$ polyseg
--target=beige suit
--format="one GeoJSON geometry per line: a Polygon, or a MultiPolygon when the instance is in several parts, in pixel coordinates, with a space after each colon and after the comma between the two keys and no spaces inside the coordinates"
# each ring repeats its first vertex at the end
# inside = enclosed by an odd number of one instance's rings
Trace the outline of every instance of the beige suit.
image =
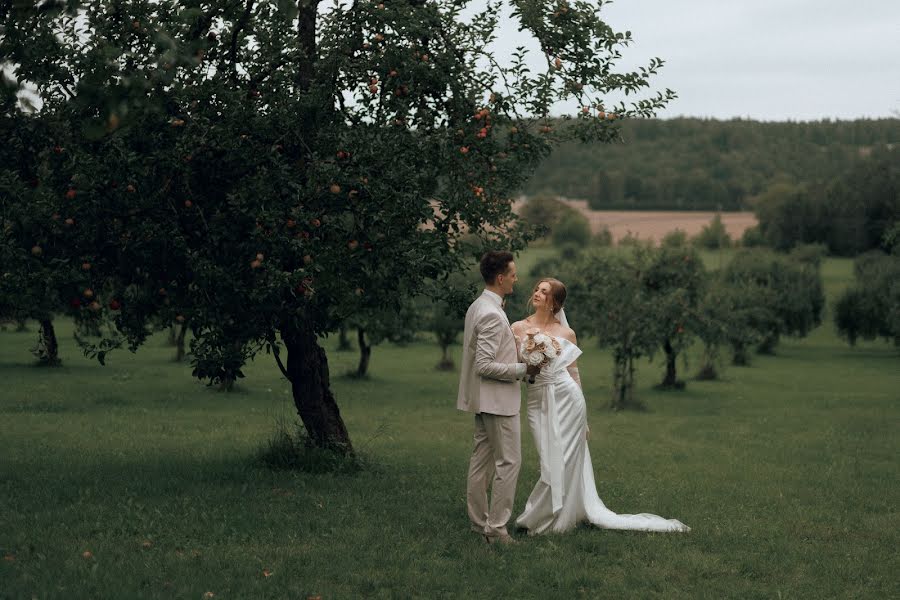
{"type": "Polygon", "coordinates": [[[506,524],[511,516],[516,484],[521,462],[520,419],[521,394],[518,382],[525,374],[526,366],[519,362],[515,338],[501,304],[501,296],[487,290],[471,304],[466,314],[460,380],[457,406],[460,410],[475,413],[474,449],[470,461],[467,486],[468,513],[473,529],[492,537],[507,535],[506,524]],[[488,505],[487,490],[493,477],[492,500],[488,505]]]}

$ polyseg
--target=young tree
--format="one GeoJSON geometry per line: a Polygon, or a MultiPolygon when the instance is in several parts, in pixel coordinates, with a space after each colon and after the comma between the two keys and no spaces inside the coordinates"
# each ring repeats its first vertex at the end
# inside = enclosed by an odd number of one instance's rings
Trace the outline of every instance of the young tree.
{"type": "Polygon", "coordinates": [[[447,280],[444,292],[441,296],[431,299],[424,297],[420,298],[420,311],[424,315],[427,328],[434,334],[441,349],[441,358],[435,367],[437,370],[448,371],[455,369],[455,365],[449,353],[450,346],[456,343],[460,334],[464,331],[466,307],[470,301],[476,288],[474,284],[481,282],[479,274],[477,282],[475,273],[456,273],[447,280]]]}
{"type": "Polygon", "coordinates": [[[649,248],[639,246],[629,253],[594,252],[585,254],[580,261],[568,264],[563,274],[569,293],[566,310],[579,325],[579,335],[596,337],[602,347],[612,348],[614,365],[611,408],[619,410],[632,406],[639,406],[634,394],[635,382],[635,361],[644,356],[651,355],[660,347],[663,336],[663,322],[659,317],[659,295],[646,285],[645,275],[650,270],[653,258],[649,248]]]}
{"type": "Polygon", "coordinates": [[[345,321],[345,325],[355,328],[357,332],[357,343],[360,354],[360,358],[357,368],[351,375],[357,378],[367,377],[373,347],[387,341],[398,344],[411,342],[420,327],[421,317],[418,313],[418,305],[414,299],[397,295],[389,305],[376,308],[371,308],[353,315],[345,321]]]}
{"type": "Polygon", "coordinates": [[[317,336],[335,330],[348,316],[390,303],[399,292],[413,297],[429,281],[461,268],[474,254],[465,233],[491,246],[519,250],[529,238],[512,215],[509,200],[537,163],[555,145],[568,139],[609,141],[616,138],[619,118],[650,115],[674,96],[669,90],[627,105],[605,106],[604,97],[612,91],[640,92],[662,63],[656,58],[637,72],[617,73],[614,63],[631,36],[614,32],[587,2],[511,0],[513,18],[539,45],[548,65],[535,73],[521,50],[504,66],[490,53],[503,3],[494,4],[465,19],[459,1],[339,2],[327,8],[318,1],[205,3],[195,0],[127,3],[99,0],[89,3],[48,3],[39,10],[17,3],[2,6],[0,50],[15,65],[18,79],[34,83],[43,105],[34,120],[58,124],[53,132],[68,139],[66,153],[40,152],[36,166],[50,174],[37,188],[48,201],[25,212],[71,216],[77,226],[55,233],[54,241],[73,255],[91,255],[102,312],[114,304],[118,335],[95,344],[91,352],[102,361],[109,350],[125,344],[134,351],[147,338],[153,318],[189,320],[196,335],[190,344],[195,376],[216,381],[240,375],[240,365],[263,348],[271,350],[292,388],[294,401],[312,444],[350,454],[353,448],[330,387],[327,360],[317,336]],[[584,107],[562,128],[548,119],[551,105],[571,98],[584,107]],[[78,191],[74,202],[65,198],[67,188],[78,191]]]}
{"type": "Polygon", "coordinates": [[[538,195],[526,199],[519,212],[520,218],[525,222],[539,229],[542,235],[548,236],[553,234],[557,225],[567,216],[576,213],[575,209],[565,204],[556,198],[544,195],[538,195]]]}
{"type": "Polygon", "coordinates": [[[859,256],[854,264],[855,282],[841,296],[835,305],[834,320],[839,335],[847,340],[853,347],[858,339],[870,340],[880,337],[893,342],[896,346],[900,346],[900,256],[885,254],[879,251],[873,251],[859,256]]]}
{"type": "Polygon", "coordinates": [[[554,227],[552,236],[553,244],[558,247],[563,248],[567,246],[581,249],[587,246],[591,240],[591,231],[589,222],[583,215],[573,210],[571,213],[564,215],[554,227]]]}
{"type": "Polygon", "coordinates": [[[700,247],[708,249],[716,249],[727,248],[732,245],[732,240],[727,230],[722,222],[720,213],[716,213],[709,224],[703,226],[702,231],[694,237],[694,243],[700,247]]]}
{"type": "Polygon", "coordinates": [[[650,296],[654,298],[654,313],[658,321],[658,329],[662,338],[661,342],[666,358],[666,371],[660,387],[664,389],[682,389],[685,383],[677,378],[677,358],[692,342],[696,333],[695,323],[697,318],[699,304],[707,276],[702,260],[695,249],[683,247],[664,246],[651,252],[651,262],[643,276],[643,282],[650,296]]]}
{"type": "Polygon", "coordinates": [[[718,274],[711,280],[700,302],[696,318],[693,325],[699,338],[704,346],[702,362],[697,379],[717,379],[723,350],[730,347],[733,353],[732,362],[737,365],[747,365],[749,358],[747,350],[759,344],[762,339],[761,331],[765,329],[765,324],[774,318],[767,306],[768,291],[750,282],[743,281],[729,282],[718,274]]]}
{"type": "MultiPolygon", "coordinates": [[[[765,354],[772,354],[781,336],[805,337],[809,332],[820,324],[825,301],[822,279],[819,269],[815,264],[803,263],[762,250],[741,250],[724,269],[723,276],[726,283],[764,289],[758,299],[768,309],[757,315],[763,319],[754,325],[762,336],[758,351],[765,354]]],[[[741,361],[746,348],[735,348],[736,363],[741,361]]]]}

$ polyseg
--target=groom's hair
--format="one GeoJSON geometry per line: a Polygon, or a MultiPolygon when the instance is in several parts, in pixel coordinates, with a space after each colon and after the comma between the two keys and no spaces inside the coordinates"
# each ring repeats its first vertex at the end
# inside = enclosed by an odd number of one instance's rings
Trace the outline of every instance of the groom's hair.
{"type": "Polygon", "coordinates": [[[485,283],[491,285],[495,283],[497,275],[506,273],[509,267],[509,263],[514,261],[514,256],[509,251],[490,251],[484,254],[480,262],[480,271],[485,283]]]}

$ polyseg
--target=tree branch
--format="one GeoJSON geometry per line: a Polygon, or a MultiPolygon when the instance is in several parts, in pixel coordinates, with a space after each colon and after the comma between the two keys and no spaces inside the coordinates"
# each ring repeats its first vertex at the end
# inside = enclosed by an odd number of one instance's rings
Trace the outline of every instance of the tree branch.
{"type": "Polygon", "coordinates": [[[237,69],[236,65],[237,61],[237,42],[240,32],[245,28],[249,21],[255,1],[256,0],[247,0],[245,8],[232,33],[229,49],[229,55],[231,71],[231,78],[234,83],[237,83],[238,79],[237,69]]]}

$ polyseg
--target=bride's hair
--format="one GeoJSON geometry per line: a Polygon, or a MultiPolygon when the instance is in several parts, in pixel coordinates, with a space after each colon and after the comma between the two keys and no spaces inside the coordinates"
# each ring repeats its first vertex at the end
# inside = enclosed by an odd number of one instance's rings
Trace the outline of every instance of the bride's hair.
{"type": "Polygon", "coordinates": [[[550,285],[550,297],[553,303],[551,311],[553,315],[563,308],[567,295],[566,287],[562,282],[554,278],[546,277],[537,281],[527,302],[527,309],[533,312],[533,298],[534,292],[538,290],[540,284],[545,282],[550,285]]]}

